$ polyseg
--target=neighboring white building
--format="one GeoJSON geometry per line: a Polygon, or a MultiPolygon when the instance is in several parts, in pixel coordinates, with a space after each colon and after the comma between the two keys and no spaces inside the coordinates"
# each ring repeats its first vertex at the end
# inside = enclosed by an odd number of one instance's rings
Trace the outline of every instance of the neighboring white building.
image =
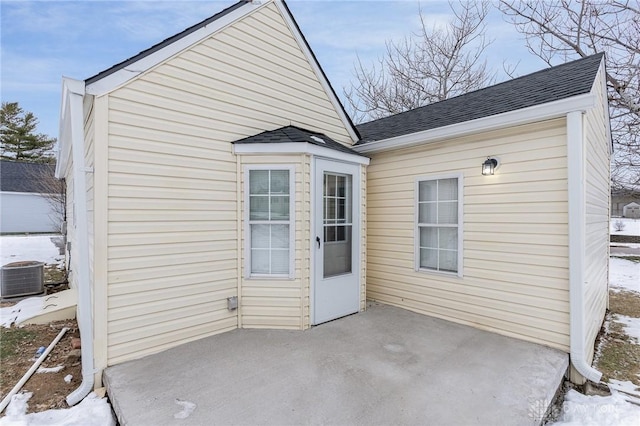
{"type": "Polygon", "coordinates": [[[636,218],[634,219],[640,218],[640,204],[639,204],[635,202],[632,202],[624,206],[623,211],[623,217],[628,218],[636,218]]]}
{"type": "Polygon", "coordinates": [[[46,194],[42,194],[43,187],[38,178],[40,176],[53,178],[55,166],[50,164],[34,163],[1,160],[0,165],[0,233],[27,233],[60,232],[61,219],[55,211],[46,194]]]}

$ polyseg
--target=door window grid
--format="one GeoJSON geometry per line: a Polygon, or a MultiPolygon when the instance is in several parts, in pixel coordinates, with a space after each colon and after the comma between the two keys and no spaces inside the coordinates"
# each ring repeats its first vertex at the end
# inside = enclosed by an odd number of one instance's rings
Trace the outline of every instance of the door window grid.
{"type": "Polygon", "coordinates": [[[351,194],[351,177],[347,175],[342,175],[325,173],[324,177],[323,194],[323,212],[324,242],[326,243],[346,241],[349,230],[346,228],[351,226],[351,206],[349,205],[351,194]]]}

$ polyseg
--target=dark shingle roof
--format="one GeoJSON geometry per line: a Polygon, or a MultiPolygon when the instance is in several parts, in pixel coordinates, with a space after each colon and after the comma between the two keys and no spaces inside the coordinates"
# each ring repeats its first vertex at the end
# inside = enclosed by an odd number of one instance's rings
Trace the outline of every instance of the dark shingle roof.
{"type": "Polygon", "coordinates": [[[360,145],[370,141],[380,140],[437,128],[529,107],[588,93],[591,89],[603,55],[599,53],[588,57],[546,69],[524,76],[459,96],[380,119],[358,125],[357,128],[363,138],[357,143],[360,145]]]}
{"type": "Polygon", "coordinates": [[[121,62],[85,80],[85,84],[90,84],[110,75],[143,58],[167,46],[200,29],[230,13],[248,3],[251,2],[247,0],[241,0],[216,14],[168,38],[137,54],[132,57],[121,62]]]}
{"type": "Polygon", "coordinates": [[[18,192],[41,193],[46,192],[38,176],[44,176],[54,178],[55,165],[51,164],[22,162],[2,160],[0,163],[0,190],[4,192],[18,192]]]}
{"type": "Polygon", "coordinates": [[[308,143],[342,152],[360,156],[362,155],[323,134],[300,128],[295,126],[290,125],[270,131],[267,131],[245,138],[232,142],[236,144],[277,143],[308,143]]]}

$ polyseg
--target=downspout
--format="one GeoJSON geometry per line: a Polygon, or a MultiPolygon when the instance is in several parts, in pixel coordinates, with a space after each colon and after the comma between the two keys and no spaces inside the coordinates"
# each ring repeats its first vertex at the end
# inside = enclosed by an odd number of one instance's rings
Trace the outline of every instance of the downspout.
{"type": "Polygon", "coordinates": [[[569,297],[570,319],[570,360],[576,371],[588,380],[598,383],[601,379],[602,373],[592,367],[587,361],[585,355],[585,276],[585,240],[586,226],[585,169],[583,135],[583,111],[574,111],[567,114],[568,204],[569,250],[569,297]]]}
{"type": "Polygon", "coordinates": [[[92,304],[89,268],[89,253],[87,203],[86,192],[84,132],[83,101],[85,90],[84,81],[63,78],[68,95],[68,122],[70,126],[69,133],[71,144],[73,167],[75,216],[76,236],[76,253],[78,261],[76,272],[78,276],[78,304],[77,308],[78,324],[82,340],[81,351],[82,381],[79,387],[67,396],[66,401],[71,406],[77,404],[93,389],[94,381],[93,337],[92,304]]]}

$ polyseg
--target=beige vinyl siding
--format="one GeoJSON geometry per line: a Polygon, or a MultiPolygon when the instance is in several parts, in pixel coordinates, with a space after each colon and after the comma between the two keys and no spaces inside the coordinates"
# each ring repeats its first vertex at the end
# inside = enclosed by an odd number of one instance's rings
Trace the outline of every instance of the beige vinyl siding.
{"type": "Polygon", "coordinates": [[[585,190],[586,214],[585,233],[585,295],[586,359],[592,361],[594,354],[594,344],[596,337],[600,330],[608,302],[609,225],[610,187],[609,165],[610,161],[610,140],[608,139],[607,104],[604,76],[604,70],[602,67],[594,83],[593,93],[597,96],[597,106],[587,112],[584,116],[585,170],[586,179],[585,190]]]}
{"type": "Polygon", "coordinates": [[[569,346],[566,128],[564,118],[411,148],[375,154],[367,171],[367,297],[422,313],[566,350],[569,346]],[[415,180],[419,178],[453,173],[463,173],[463,277],[427,272],[416,272],[414,262],[414,238],[415,180]],[[481,176],[481,163],[490,155],[499,157],[501,164],[495,176],[481,176]]]}
{"type": "MultiPolygon", "coordinates": [[[[310,225],[309,215],[310,197],[310,161],[308,155],[276,155],[250,156],[242,155],[241,160],[243,168],[248,165],[293,165],[295,169],[295,191],[294,195],[295,207],[294,229],[295,233],[294,279],[258,278],[246,278],[247,272],[244,268],[247,230],[243,216],[242,227],[242,272],[242,291],[240,299],[242,317],[241,321],[243,328],[270,328],[303,329],[309,327],[309,290],[310,286],[309,261],[309,247],[310,225]]],[[[241,193],[242,212],[246,207],[244,190],[247,177],[243,170],[241,180],[241,193]]]]}
{"type": "MultiPolygon", "coordinates": [[[[238,254],[237,165],[231,141],[291,124],[323,132],[344,143],[350,143],[347,131],[275,6],[270,4],[184,51],[108,94],[108,304],[108,365],[153,353],[195,339],[237,328],[239,320],[236,311],[227,310],[227,298],[238,295],[238,254]]],[[[241,318],[249,326],[258,326],[278,308],[288,313],[270,324],[274,327],[303,328],[308,325],[308,281],[301,255],[296,266],[297,281],[283,283],[281,288],[272,283],[247,289],[242,309],[248,313],[241,318]],[[265,304],[259,300],[266,293],[287,294],[285,306],[265,304]]],[[[309,250],[305,245],[296,250],[309,250]]]]}

